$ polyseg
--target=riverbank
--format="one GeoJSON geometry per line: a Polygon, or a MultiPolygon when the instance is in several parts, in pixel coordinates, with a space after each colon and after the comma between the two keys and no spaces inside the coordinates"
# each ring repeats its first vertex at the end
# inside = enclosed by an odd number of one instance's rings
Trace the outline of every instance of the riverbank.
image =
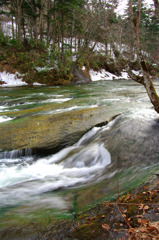
{"type": "Polygon", "coordinates": [[[112,240],[117,239],[158,239],[159,235],[159,182],[158,177],[153,177],[150,181],[145,184],[140,186],[132,191],[124,195],[119,197],[120,192],[120,188],[118,180],[117,183],[118,199],[115,199],[115,201],[110,201],[104,202],[89,210],[85,212],[78,214],[73,221],[60,221],[52,227],[50,229],[47,233],[41,235],[41,239],[49,240],[53,239],[56,240],[69,239],[86,240],[97,239],[101,240],[108,239],[112,240]]]}
{"type": "Polygon", "coordinates": [[[33,221],[28,225],[24,225],[21,229],[20,224],[11,228],[6,227],[0,230],[0,238],[7,240],[15,239],[18,240],[22,239],[25,240],[53,240],[73,239],[80,240],[103,240],[108,239],[112,240],[125,239],[158,239],[159,235],[159,181],[158,177],[154,175],[144,184],[139,186],[135,189],[123,195],[120,195],[120,179],[116,181],[118,198],[116,198],[111,201],[104,201],[86,211],[72,215],[72,220],[56,219],[50,217],[49,221],[41,223],[34,223],[33,221]]]}
{"type": "MultiPolygon", "coordinates": [[[[19,86],[26,85],[31,86],[35,85],[44,84],[50,86],[72,85],[77,84],[89,83],[90,81],[105,80],[121,80],[130,79],[124,65],[122,61],[121,62],[109,57],[107,57],[99,53],[98,54],[90,52],[88,55],[77,61],[78,54],[74,55],[71,53],[61,62],[56,59],[55,52],[49,49],[42,45],[37,46],[31,45],[31,43],[27,42],[22,45],[18,45],[16,41],[10,40],[9,42],[5,42],[4,45],[0,45],[0,85],[4,87],[9,86],[19,86]]],[[[150,74],[154,79],[158,77],[158,66],[147,62],[148,68],[150,74]]],[[[133,70],[135,74],[139,75],[141,74],[139,64],[135,61],[129,62],[129,67],[133,70]]]]}

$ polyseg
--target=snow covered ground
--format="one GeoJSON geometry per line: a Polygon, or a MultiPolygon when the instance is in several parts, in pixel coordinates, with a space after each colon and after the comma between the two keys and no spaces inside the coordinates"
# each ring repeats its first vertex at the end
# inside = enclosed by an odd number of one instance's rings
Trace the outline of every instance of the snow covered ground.
{"type": "Polygon", "coordinates": [[[23,82],[21,77],[20,79],[20,76],[18,72],[14,73],[16,74],[11,74],[4,71],[5,72],[0,73],[0,81],[4,82],[4,84],[0,86],[5,87],[16,86],[20,86],[27,85],[27,83],[23,82]]]}
{"type": "MultiPolygon", "coordinates": [[[[0,81],[4,82],[4,84],[0,85],[0,87],[12,87],[23,86],[27,86],[28,84],[26,82],[22,81],[22,75],[20,78],[20,75],[17,71],[15,74],[11,74],[6,72],[2,72],[1,74],[0,72],[0,81]]],[[[97,72],[93,70],[90,70],[89,73],[92,81],[106,80],[129,79],[128,73],[127,72],[123,72],[122,71],[121,76],[117,76],[103,69],[97,72]]],[[[42,84],[35,82],[33,85],[35,86],[42,85],[42,84]]],[[[84,71],[84,66],[83,69],[84,71]]]]}
{"type": "Polygon", "coordinates": [[[122,71],[121,76],[117,76],[111,73],[106,71],[107,70],[102,69],[102,70],[97,72],[93,70],[90,70],[89,73],[92,81],[106,80],[110,80],[123,79],[128,79],[129,77],[127,72],[123,72],[122,71]]]}
{"type": "MultiPolygon", "coordinates": [[[[20,75],[17,71],[15,74],[11,74],[4,71],[5,72],[0,73],[0,81],[4,82],[4,84],[0,85],[0,87],[11,87],[24,86],[29,85],[26,82],[22,81],[22,75],[20,75]]],[[[37,85],[43,85],[41,84],[36,82],[33,85],[39,86],[37,85]]]]}

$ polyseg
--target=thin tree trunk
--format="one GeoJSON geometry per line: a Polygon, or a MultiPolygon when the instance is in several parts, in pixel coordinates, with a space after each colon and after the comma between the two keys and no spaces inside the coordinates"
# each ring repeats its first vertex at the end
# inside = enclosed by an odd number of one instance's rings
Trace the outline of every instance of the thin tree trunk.
{"type": "Polygon", "coordinates": [[[25,26],[25,21],[23,13],[23,9],[22,11],[22,25],[23,29],[24,41],[26,39],[26,35],[25,26]]]}
{"type": "Polygon", "coordinates": [[[15,36],[14,23],[13,10],[14,12],[13,0],[11,3],[11,8],[12,16],[11,20],[12,24],[12,36],[14,40],[15,36]]]}
{"type": "Polygon", "coordinates": [[[51,7],[51,1],[49,0],[47,6],[47,13],[48,17],[47,22],[47,46],[49,46],[50,40],[50,22],[51,16],[49,12],[49,11],[51,7]]]}
{"type": "Polygon", "coordinates": [[[17,5],[18,9],[17,10],[17,19],[18,33],[18,42],[21,42],[21,21],[22,13],[21,8],[23,0],[17,0],[17,5]]]}
{"type": "Polygon", "coordinates": [[[12,34],[13,40],[15,38],[14,25],[14,20],[12,15],[12,34]]]}
{"type": "Polygon", "coordinates": [[[41,5],[40,12],[39,23],[38,32],[36,38],[36,44],[37,46],[39,36],[41,32],[42,24],[43,11],[44,1],[45,0],[41,0],[41,5]]]}
{"type": "Polygon", "coordinates": [[[155,14],[158,19],[159,19],[159,1],[157,0],[153,0],[154,2],[155,10],[155,14]]]}
{"type": "Polygon", "coordinates": [[[61,61],[63,64],[64,56],[64,15],[63,10],[62,8],[61,17],[61,39],[62,41],[61,45],[62,43],[61,50],[61,61]]]}

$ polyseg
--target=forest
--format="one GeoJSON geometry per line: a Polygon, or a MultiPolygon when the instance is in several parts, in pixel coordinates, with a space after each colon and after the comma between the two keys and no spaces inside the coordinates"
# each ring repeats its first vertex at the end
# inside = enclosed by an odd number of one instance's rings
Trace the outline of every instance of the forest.
{"type": "MultiPolygon", "coordinates": [[[[68,69],[72,66],[73,59],[80,65],[94,65],[87,67],[100,68],[104,59],[110,61],[114,56],[112,44],[115,43],[117,50],[122,52],[122,55],[132,61],[136,60],[135,44],[134,40],[129,8],[128,5],[123,15],[119,15],[117,11],[119,3],[118,0],[53,0],[5,0],[1,0],[0,3],[1,10],[0,15],[0,46],[7,44],[17,47],[23,46],[29,51],[34,48],[45,48],[48,52],[48,59],[47,64],[50,67],[60,67],[68,69]],[[93,58],[96,54],[96,59],[93,58]],[[100,44],[100,47],[96,47],[100,44]]],[[[142,48],[142,52],[147,61],[151,61],[155,64],[159,58],[158,52],[159,30],[158,7],[158,1],[154,0],[154,5],[148,7],[146,3],[142,1],[141,9],[140,32],[140,40],[142,48]]],[[[137,1],[133,0],[132,2],[134,14],[137,7],[137,1]]],[[[22,53],[20,58],[25,58],[22,53]]]]}
{"type": "Polygon", "coordinates": [[[65,239],[92,240],[119,239],[146,239],[150,240],[159,239],[159,150],[159,10],[159,0],[0,0],[0,156],[0,239],[32,239],[36,240],[65,239]],[[97,74],[96,80],[91,79],[93,74],[97,74]],[[98,74],[103,72],[103,77],[99,78],[98,74]],[[13,82],[10,86],[8,79],[13,82]]]}

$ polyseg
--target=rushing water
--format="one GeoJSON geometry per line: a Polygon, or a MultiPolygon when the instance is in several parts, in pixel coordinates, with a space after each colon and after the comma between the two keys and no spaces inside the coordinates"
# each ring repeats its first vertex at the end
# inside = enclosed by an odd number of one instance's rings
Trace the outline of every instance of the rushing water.
{"type": "MultiPolygon", "coordinates": [[[[116,177],[118,173],[122,185],[121,190],[122,192],[159,170],[158,165],[159,151],[153,142],[159,142],[158,126],[158,115],[151,109],[151,105],[143,87],[131,81],[105,81],[93,83],[88,85],[59,87],[9,88],[0,89],[0,124],[6,123],[20,117],[48,114],[58,114],[64,112],[74,112],[74,110],[104,106],[108,111],[108,115],[112,117],[119,113],[119,108],[122,115],[116,118],[108,124],[102,127],[94,127],[73,145],[65,148],[55,154],[44,157],[35,156],[31,154],[31,151],[26,150],[25,154],[20,151],[0,152],[0,214],[3,224],[8,223],[10,227],[23,218],[34,221],[38,211],[38,219],[44,218],[44,214],[47,208],[47,218],[53,210],[57,213],[64,211],[69,214],[105,197],[115,195],[116,181],[116,177]],[[74,203],[74,196],[76,196],[76,203],[74,203]],[[134,129],[135,127],[138,132],[138,136],[134,129]],[[150,151],[147,150],[150,142],[150,151]],[[150,136],[157,134],[154,138],[150,136]]],[[[156,82],[157,90],[159,88],[156,82]]]]}
{"type": "Polygon", "coordinates": [[[115,107],[116,105],[119,106],[124,103],[124,110],[127,104],[131,107],[142,104],[141,106],[149,106],[149,101],[143,87],[135,83],[126,81],[108,81],[102,82],[97,82],[87,85],[76,86],[58,87],[43,87],[25,88],[23,87],[14,89],[12,88],[6,88],[0,89],[0,121],[7,120],[9,121],[12,118],[19,116],[25,116],[25,110],[30,109],[35,109],[30,114],[39,114],[46,113],[44,114],[54,113],[56,114],[60,112],[71,111],[76,109],[89,108],[99,106],[115,107]]]}

